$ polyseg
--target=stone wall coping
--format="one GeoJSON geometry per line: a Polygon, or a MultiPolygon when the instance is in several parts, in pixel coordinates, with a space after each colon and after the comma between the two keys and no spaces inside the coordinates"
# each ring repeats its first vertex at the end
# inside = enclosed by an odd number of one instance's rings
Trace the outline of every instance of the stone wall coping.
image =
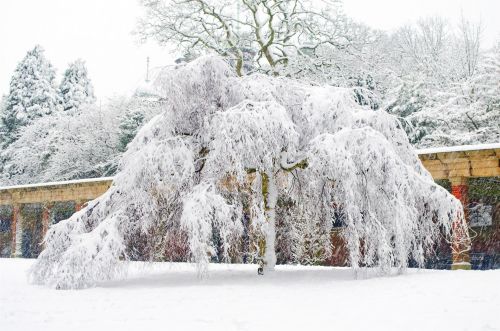
{"type": "Polygon", "coordinates": [[[70,186],[78,184],[90,184],[95,183],[97,184],[105,182],[112,182],[115,177],[102,177],[98,178],[89,178],[83,179],[52,182],[38,183],[17,185],[0,187],[0,192],[4,191],[25,190],[29,190],[35,188],[53,188],[66,186],[70,186]]]}
{"type": "Polygon", "coordinates": [[[431,154],[443,153],[460,152],[474,151],[485,150],[493,150],[500,149],[500,143],[491,143],[493,144],[488,144],[466,145],[453,146],[419,149],[415,150],[418,155],[431,154]]]}

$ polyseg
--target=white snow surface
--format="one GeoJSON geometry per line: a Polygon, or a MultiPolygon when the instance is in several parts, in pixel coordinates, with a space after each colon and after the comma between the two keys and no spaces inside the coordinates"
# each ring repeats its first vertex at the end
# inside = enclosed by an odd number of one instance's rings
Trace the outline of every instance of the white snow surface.
{"type": "Polygon", "coordinates": [[[441,153],[460,152],[491,149],[500,149],[500,142],[498,143],[485,144],[467,145],[455,146],[439,147],[420,149],[415,150],[418,155],[427,154],[441,153]]]}
{"type": "Polygon", "coordinates": [[[29,285],[25,275],[34,260],[18,259],[0,259],[0,327],[2,331],[21,330],[121,330],[261,330],[484,330],[500,330],[498,315],[500,308],[500,270],[488,271],[446,271],[409,269],[404,275],[379,277],[371,276],[367,273],[355,279],[353,269],[346,268],[290,266],[278,266],[275,272],[257,277],[255,265],[210,265],[210,276],[200,281],[193,266],[185,263],[159,263],[153,264],[131,263],[127,279],[103,283],[93,288],[77,291],[71,290],[61,291],[42,286],[29,285]]]}
{"type": "Polygon", "coordinates": [[[63,181],[47,182],[28,184],[15,185],[9,186],[0,187],[0,190],[7,190],[18,189],[31,188],[42,187],[62,185],[68,185],[82,183],[104,182],[111,181],[115,178],[113,177],[101,177],[97,178],[89,178],[63,181]]]}

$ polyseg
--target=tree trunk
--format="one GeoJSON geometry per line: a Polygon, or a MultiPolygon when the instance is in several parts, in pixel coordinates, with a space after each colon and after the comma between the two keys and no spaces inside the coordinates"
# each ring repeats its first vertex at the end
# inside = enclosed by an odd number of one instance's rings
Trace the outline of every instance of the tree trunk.
{"type": "Polygon", "coordinates": [[[276,263],[275,240],[276,240],[275,217],[275,209],[277,201],[277,190],[274,175],[272,171],[262,173],[262,192],[264,200],[265,216],[266,220],[265,233],[265,238],[259,245],[259,254],[260,262],[265,270],[274,270],[276,263]]]}

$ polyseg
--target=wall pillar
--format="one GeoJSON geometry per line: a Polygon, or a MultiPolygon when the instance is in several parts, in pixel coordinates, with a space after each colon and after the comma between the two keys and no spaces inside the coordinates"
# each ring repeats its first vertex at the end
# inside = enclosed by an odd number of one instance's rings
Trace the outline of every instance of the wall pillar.
{"type": "Polygon", "coordinates": [[[75,202],[75,212],[77,212],[81,210],[84,206],[84,205],[86,202],[82,200],[78,200],[76,201],[75,202]]]}
{"type": "Polygon", "coordinates": [[[11,223],[11,257],[22,257],[22,237],[23,231],[22,226],[21,205],[16,203],[13,206],[13,213],[11,223]]]}
{"type": "Polygon", "coordinates": [[[54,204],[49,203],[45,203],[42,208],[42,238],[44,239],[49,227],[51,212],[53,205],[54,204]]]}
{"type": "MultiPolygon", "coordinates": [[[[452,225],[452,270],[462,269],[469,270],[471,269],[469,252],[469,247],[465,243],[469,233],[464,233],[463,228],[458,226],[457,220],[452,225]]],[[[467,210],[468,202],[468,185],[466,177],[458,177],[454,178],[450,178],[451,186],[451,192],[462,204],[464,208],[464,214],[467,221],[468,221],[468,214],[467,210]]]]}

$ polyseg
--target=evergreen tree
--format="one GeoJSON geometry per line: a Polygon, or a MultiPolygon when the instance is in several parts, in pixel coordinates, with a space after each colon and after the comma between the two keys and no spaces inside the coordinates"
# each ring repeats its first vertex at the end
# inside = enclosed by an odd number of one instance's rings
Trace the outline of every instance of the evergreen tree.
{"type": "Polygon", "coordinates": [[[399,118],[401,123],[407,134],[409,139],[412,144],[418,144],[424,136],[428,135],[432,131],[436,125],[433,123],[432,118],[427,118],[421,119],[421,115],[425,109],[433,107],[432,92],[432,87],[428,86],[424,76],[416,74],[417,75],[409,75],[401,78],[401,83],[389,91],[387,95],[387,104],[385,110],[399,118]]]}
{"type": "Polygon", "coordinates": [[[132,97],[121,101],[115,100],[112,106],[121,108],[119,110],[124,113],[119,122],[118,143],[118,150],[121,152],[125,152],[128,144],[132,141],[141,127],[155,115],[159,114],[166,101],[157,95],[157,92],[148,84],[147,84],[137,89],[132,97]]]}
{"type": "Polygon", "coordinates": [[[123,152],[126,150],[127,146],[133,139],[136,136],[137,132],[142,125],[144,121],[145,115],[140,109],[130,109],[122,118],[119,127],[119,138],[118,147],[119,151],[123,152]]]}
{"type": "Polygon", "coordinates": [[[11,79],[10,86],[10,90],[6,100],[6,104],[1,118],[4,134],[4,143],[9,143],[15,140],[19,127],[29,124],[35,118],[50,114],[56,110],[58,102],[58,97],[56,89],[54,85],[55,71],[50,63],[45,57],[43,48],[38,45],[35,48],[28,52],[24,58],[17,66],[11,79]]]}
{"type": "Polygon", "coordinates": [[[92,83],[88,77],[87,69],[83,60],[79,59],[69,65],[64,74],[64,76],[59,89],[63,108],[65,111],[78,108],[83,104],[89,104],[94,102],[95,100],[92,83]]]}
{"type": "MultiPolygon", "coordinates": [[[[3,119],[5,116],[6,107],[7,101],[7,97],[5,94],[0,100],[0,149],[4,144],[5,141],[6,143],[7,129],[3,123],[3,119]]],[[[0,155],[0,166],[2,161],[2,160],[0,155]]]]}

